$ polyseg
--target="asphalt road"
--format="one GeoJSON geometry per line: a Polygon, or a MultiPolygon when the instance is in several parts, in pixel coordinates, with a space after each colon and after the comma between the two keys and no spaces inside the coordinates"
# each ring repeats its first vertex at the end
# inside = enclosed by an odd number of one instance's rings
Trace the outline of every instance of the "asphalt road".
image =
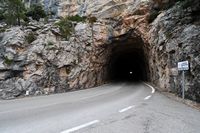
{"type": "Polygon", "coordinates": [[[0,133],[69,133],[73,132],[78,133],[200,133],[200,112],[183,104],[179,103],[168,98],[157,92],[154,92],[153,88],[148,86],[143,83],[138,84],[128,83],[119,83],[115,84],[109,84],[90,89],[60,94],[45,96],[34,97],[5,101],[0,101],[0,133]]]}

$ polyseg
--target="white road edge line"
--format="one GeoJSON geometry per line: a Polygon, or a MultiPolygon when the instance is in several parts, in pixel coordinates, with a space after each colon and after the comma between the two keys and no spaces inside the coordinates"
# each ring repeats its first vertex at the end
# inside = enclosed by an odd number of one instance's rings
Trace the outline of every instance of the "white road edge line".
{"type": "Polygon", "coordinates": [[[147,100],[151,98],[153,96],[150,95],[146,97],[145,96],[144,100],[147,100]]]}
{"type": "Polygon", "coordinates": [[[127,107],[123,109],[119,110],[119,113],[122,113],[129,110],[135,106],[130,106],[128,107],[127,107]]]}
{"type": "Polygon", "coordinates": [[[61,132],[62,133],[70,133],[81,129],[92,125],[100,122],[99,120],[96,120],[89,122],[79,126],[69,129],[66,130],[61,132]]]}
{"type": "Polygon", "coordinates": [[[152,94],[156,92],[155,91],[154,87],[153,87],[150,85],[144,82],[144,84],[151,88],[152,90],[152,94]]]}

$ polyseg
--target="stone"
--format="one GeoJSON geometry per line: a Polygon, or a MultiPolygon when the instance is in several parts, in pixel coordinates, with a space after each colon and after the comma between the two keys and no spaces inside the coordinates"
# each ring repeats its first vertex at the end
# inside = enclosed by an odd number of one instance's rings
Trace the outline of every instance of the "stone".
{"type": "Polygon", "coordinates": [[[2,71],[3,70],[7,70],[7,68],[4,64],[2,60],[0,63],[0,70],[2,71]]]}
{"type": "Polygon", "coordinates": [[[18,46],[22,46],[24,44],[25,40],[25,34],[22,30],[21,27],[13,27],[11,28],[5,32],[1,42],[1,44],[9,46],[15,45],[18,46]]]}
{"type": "Polygon", "coordinates": [[[5,80],[7,78],[8,74],[8,72],[6,71],[2,72],[0,72],[0,80],[5,80]]]}

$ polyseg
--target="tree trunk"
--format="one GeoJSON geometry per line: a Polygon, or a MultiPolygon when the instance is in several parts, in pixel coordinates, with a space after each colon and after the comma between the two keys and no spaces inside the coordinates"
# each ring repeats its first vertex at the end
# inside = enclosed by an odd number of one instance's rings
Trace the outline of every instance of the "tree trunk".
{"type": "Polygon", "coordinates": [[[94,45],[94,34],[93,27],[93,23],[91,26],[92,38],[92,45],[94,45]]]}
{"type": "Polygon", "coordinates": [[[17,17],[17,22],[20,27],[21,24],[20,19],[21,18],[17,17]]]}

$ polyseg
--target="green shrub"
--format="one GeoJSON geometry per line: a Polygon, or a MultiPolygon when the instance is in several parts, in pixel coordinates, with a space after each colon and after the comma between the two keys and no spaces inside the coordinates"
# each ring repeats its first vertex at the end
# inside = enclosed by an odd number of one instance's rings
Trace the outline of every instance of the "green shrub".
{"type": "Polygon", "coordinates": [[[2,33],[6,31],[6,29],[4,28],[0,28],[0,33],[2,33]]]}
{"type": "Polygon", "coordinates": [[[33,33],[29,33],[25,38],[26,40],[29,44],[33,42],[35,39],[36,41],[36,37],[33,33]]]}
{"type": "Polygon", "coordinates": [[[0,4],[1,2],[0,7],[1,12],[0,15],[1,13],[0,17],[6,20],[4,21],[9,25],[21,25],[21,19],[23,19],[25,15],[25,11],[26,11],[24,4],[22,1],[23,0],[0,0],[0,4]]]}
{"type": "Polygon", "coordinates": [[[184,9],[190,7],[194,6],[193,5],[193,0],[185,0],[181,1],[181,7],[184,9]]]}
{"type": "Polygon", "coordinates": [[[11,65],[13,62],[13,60],[12,60],[7,57],[5,57],[4,63],[8,65],[11,65]]]}
{"type": "Polygon", "coordinates": [[[67,41],[71,35],[72,35],[75,30],[74,28],[76,23],[81,22],[85,22],[87,18],[89,22],[90,23],[92,24],[97,21],[97,18],[95,17],[89,17],[89,18],[78,16],[80,15],[77,15],[73,16],[69,16],[64,18],[60,18],[62,19],[57,23],[55,24],[59,27],[62,37],[66,39],[67,41]]]}
{"type": "Polygon", "coordinates": [[[0,11],[0,21],[6,20],[5,19],[4,13],[1,9],[0,11]]]}
{"type": "Polygon", "coordinates": [[[26,15],[28,17],[32,17],[32,19],[39,21],[41,17],[42,18],[45,18],[47,16],[42,6],[38,4],[34,4],[34,6],[33,4],[27,12],[26,15]]]}
{"type": "Polygon", "coordinates": [[[72,22],[73,21],[71,21],[66,17],[67,18],[63,18],[57,23],[55,24],[58,26],[62,36],[64,38],[67,40],[68,40],[70,36],[71,36],[74,31],[74,26],[72,22]]]}
{"type": "Polygon", "coordinates": [[[71,16],[67,17],[68,19],[68,20],[76,22],[85,22],[86,21],[86,17],[82,17],[78,15],[74,15],[76,16],[71,16]]]}

